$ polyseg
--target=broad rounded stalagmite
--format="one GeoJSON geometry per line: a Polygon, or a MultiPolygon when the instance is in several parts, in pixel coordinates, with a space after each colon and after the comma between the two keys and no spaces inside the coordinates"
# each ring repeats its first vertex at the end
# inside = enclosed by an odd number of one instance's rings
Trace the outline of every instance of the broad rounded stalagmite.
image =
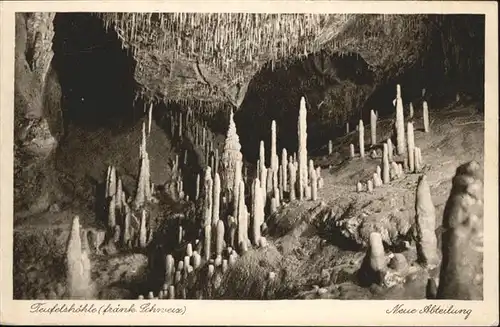
{"type": "MultiPolygon", "coordinates": [[[[368,252],[369,258],[369,266],[373,273],[379,274],[387,269],[384,246],[383,246],[381,233],[376,232],[372,232],[369,237],[369,248],[368,252]]],[[[381,276],[379,275],[377,279],[381,276]]]]}
{"type": "Polygon", "coordinates": [[[483,300],[483,294],[483,173],[479,163],[472,161],[458,167],[452,182],[452,188],[444,210],[443,218],[442,253],[441,269],[437,297],[439,299],[472,300],[483,300]]]}
{"type": "Polygon", "coordinates": [[[439,264],[439,259],[437,255],[437,240],[435,232],[436,226],[435,208],[432,201],[429,185],[428,185],[426,176],[422,175],[419,179],[416,194],[415,208],[416,214],[415,218],[417,235],[417,250],[418,262],[423,266],[431,269],[435,267],[439,264]]]}

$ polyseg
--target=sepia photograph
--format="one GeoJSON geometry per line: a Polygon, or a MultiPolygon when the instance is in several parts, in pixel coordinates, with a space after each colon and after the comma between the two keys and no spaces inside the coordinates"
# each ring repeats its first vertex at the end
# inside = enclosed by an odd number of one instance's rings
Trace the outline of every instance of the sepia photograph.
{"type": "MultiPolygon", "coordinates": [[[[126,11],[115,5],[115,11],[18,11],[13,13],[14,53],[11,108],[2,107],[2,127],[7,123],[3,111],[11,111],[12,143],[1,142],[2,149],[9,146],[12,186],[2,180],[2,189],[10,186],[11,210],[12,230],[1,232],[12,237],[12,270],[1,278],[11,279],[12,300],[36,301],[29,312],[48,313],[50,300],[70,301],[93,300],[132,300],[141,308],[155,307],[158,300],[246,301],[251,300],[393,300],[380,313],[386,316],[408,314],[406,300],[428,300],[419,305],[420,314],[443,314],[467,322],[472,312],[467,303],[485,300],[484,228],[485,202],[485,142],[486,108],[498,115],[498,108],[486,105],[486,15],[478,13],[363,13],[228,11],[199,12],[185,5],[185,11],[147,10],[126,11]],[[462,300],[450,306],[445,300],[462,300]]],[[[126,306],[109,307],[110,313],[126,313],[126,306]]],[[[498,222],[498,212],[490,212],[490,218],[498,222]]]]}

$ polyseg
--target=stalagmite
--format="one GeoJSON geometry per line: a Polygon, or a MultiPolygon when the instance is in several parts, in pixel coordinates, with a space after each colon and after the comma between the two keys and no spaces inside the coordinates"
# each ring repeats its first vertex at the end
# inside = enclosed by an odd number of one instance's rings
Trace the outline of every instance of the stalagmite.
{"type": "Polygon", "coordinates": [[[128,246],[131,238],[131,230],[130,232],[131,225],[130,227],[131,219],[131,214],[130,210],[127,209],[125,213],[123,228],[122,245],[124,246],[128,246]]]}
{"type": "Polygon", "coordinates": [[[213,202],[213,181],[211,177],[211,167],[207,166],[205,171],[204,188],[204,225],[208,225],[212,224],[213,202]]]}
{"type": "Polygon", "coordinates": [[[400,176],[398,167],[397,163],[393,161],[390,165],[390,179],[393,180],[397,179],[400,176]]]}
{"type": "Polygon", "coordinates": [[[193,255],[193,250],[192,243],[188,243],[186,247],[186,254],[189,258],[190,257],[193,255]]]}
{"type": "Polygon", "coordinates": [[[364,147],[364,130],[363,121],[361,120],[360,119],[358,127],[359,143],[360,157],[363,158],[364,158],[365,154],[364,147]]]}
{"type": "Polygon", "coordinates": [[[332,140],[329,140],[328,145],[328,155],[331,155],[333,152],[333,144],[332,140]]]}
{"type": "Polygon", "coordinates": [[[216,226],[219,220],[220,204],[221,183],[220,178],[218,173],[216,172],[214,176],[213,189],[213,198],[212,203],[213,207],[212,220],[212,224],[216,226]]]}
{"type": "Polygon", "coordinates": [[[377,143],[376,138],[376,131],[377,117],[372,109],[370,112],[370,124],[371,138],[371,142],[372,146],[376,144],[377,143]]]}
{"type": "Polygon", "coordinates": [[[142,210],[141,213],[140,225],[139,236],[139,245],[141,248],[145,248],[147,244],[147,238],[146,219],[146,212],[143,208],[142,210]]]}
{"type": "Polygon", "coordinates": [[[282,187],[284,192],[287,192],[288,190],[288,172],[287,174],[288,168],[288,161],[287,159],[288,157],[286,148],[283,148],[282,151],[281,165],[282,173],[282,187]]]}
{"type": "Polygon", "coordinates": [[[384,184],[388,184],[390,181],[390,170],[388,156],[388,147],[386,143],[384,143],[383,146],[383,159],[382,176],[382,180],[384,184]]]}
{"type": "Polygon", "coordinates": [[[270,208],[270,214],[274,214],[277,210],[277,199],[273,197],[272,199],[271,197],[270,208]]]}
{"type": "Polygon", "coordinates": [[[109,200],[108,213],[108,226],[111,230],[115,227],[116,223],[116,216],[115,212],[116,204],[116,199],[115,195],[112,195],[110,201],[109,200]]]}
{"type": "Polygon", "coordinates": [[[378,174],[376,173],[374,173],[373,176],[373,185],[374,187],[378,187],[382,186],[383,183],[382,182],[378,174]]]}
{"type": "Polygon", "coordinates": [[[421,168],[420,157],[420,148],[418,147],[414,147],[414,155],[413,153],[414,159],[414,170],[416,173],[420,172],[421,168]]]}
{"type": "Polygon", "coordinates": [[[385,253],[382,241],[382,237],[380,233],[376,232],[372,232],[369,237],[369,259],[370,267],[374,273],[378,273],[386,270],[386,264],[385,253]]]}
{"type": "MultiPolygon", "coordinates": [[[[242,161],[241,146],[237,132],[233,111],[231,109],[229,120],[229,125],[224,146],[224,150],[221,159],[221,181],[223,194],[236,195],[237,190],[233,189],[238,187],[240,181],[235,181],[235,177],[242,175],[241,169],[242,165],[242,161]]],[[[227,199],[230,201],[237,201],[237,197],[232,199],[227,199]]]]}
{"type": "Polygon", "coordinates": [[[414,147],[415,149],[414,135],[413,124],[414,123],[408,122],[407,127],[407,136],[408,148],[407,155],[410,173],[415,171],[415,154],[414,147]]]}
{"type": "Polygon", "coordinates": [[[423,101],[423,117],[424,129],[425,133],[428,133],[430,130],[429,120],[429,116],[428,105],[426,101],[423,101]]]}
{"type": "Polygon", "coordinates": [[[265,145],[263,140],[260,141],[259,152],[259,160],[261,167],[259,168],[265,167],[265,145]]]}
{"type": "Polygon", "coordinates": [[[371,192],[369,193],[373,192],[373,184],[372,180],[368,180],[367,183],[367,188],[368,192],[371,192]]]}
{"type": "Polygon", "coordinates": [[[172,285],[174,282],[175,266],[175,261],[172,255],[170,254],[169,253],[166,257],[165,268],[165,284],[170,285],[172,285]]]}
{"type": "Polygon", "coordinates": [[[404,155],[406,146],[405,138],[404,123],[404,119],[403,104],[401,96],[401,87],[398,83],[397,88],[397,93],[395,101],[396,103],[396,131],[397,147],[397,151],[398,155],[404,155]]]}
{"type": "Polygon", "coordinates": [[[409,119],[412,119],[414,115],[414,110],[412,102],[410,102],[409,105],[409,119]]]}
{"type": "Polygon", "coordinates": [[[238,217],[239,207],[239,195],[241,188],[238,186],[243,182],[242,179],[242,171],[241,167],[242,163],[241,161],[236,161],[234,169],[235,174],[232,180],[234,181],[234,185],[232,188],[233,192],[232,197],[233,195],[233,204],[234,202],[233,215],[234,217],[238,217]]]}
{"type": "Polygon", "coordinates": [[[353,144],[350,144],[349,148],[350,150],[350,158],[354,158],[355,156],[355,148],[353,144]]]}
{"type": "Polygon", "coordinates": [[[276,123],[274,119],[271,124],[271,149],[270,160],[271,164],[270,166],[273,171],[277,172],[279,163],[278,154],[277,156],[276,137],[276,123]]]}
{"type": "Polygon", "coordinates": [[[363,188],[361,181],[360,183],[359,181],[356,185],[356,191],[359,192],[357,193],[362,192],[363,188]]]}
{"type": "Polygon", "coordinates": [[[224,240],[225,230],[224,224],[222,220],[218,220],[216,227],[216,252],[214,252],[218,255],[222,254],[224,244],[224,240]]]}
{"type": "Polygon", "coordinates": [[[271,167],[270,169],[267,169],[266,184],[266,195],[267,197],[271,197],[273,190],[274,185],[273,184],[273,180],[274,174],[271,167]]]}
{"type": "Polygon", "coordinates": [[[417,235],[416,239],[417,247],[418,262],[424,266],[432,269],[439,264],[439,259],[437,255],[437,240],[435,232],[436,226],[435,227],[436,221],[435,208],[433,204],[429,186],[425,175],[421,175],[419,179],[416,194],[415,208],[416,214],[415,218],[417,235]]]}
{"type": "Polygon", "coordinates": [[[483,177],[482,168],[475,160],[458,167],[452,182],[452,188],[444,210],[443,218],[442,255],[441,269],[437,297],[439,299],[472,300],[483,300],[483,177]]]}
{"type": "Polygon", "coordinates": [[[73,218],[70,234],[68,238],[66,252],[66,272],[67,292],[70,299],[90,299],[93,295],[93,288],[91,278],[91,272],[90,261],[86,250],[82,250],[81,229],[78,215],[73,218]]]}
{"type": "Polygon", "coordinates": [[[295,192],[296,172],[295,166],[291,160],[288,164],[289,178],[289,197],[290,201],[294,201],[296,198],[295,192]]]}
{"type": "Polygon", "coordinates": [[[194,251],[192,260],[193,264],[192,264],[194,269],[198,269],[201,265],[201,256],[198,251],[194,251]]]}
{"type": "Polygon", "coordinates": [[[312,201],[316,201],[318,198],[318,187],[316,170],[314,168],[311,172],[311,199],[312,201]]]}
{"type": "Polygon", "coordinates": [[[195,200],[198,200],[199,199],[200,191],[200,175],[198,172],[196,179],[195,196],[195,200]]]}
{"type": "Polygon", "coordinates": [[[116,194],[116,169],[113,165],[111,168],[110,175],[109,188],[109,192],[108,196],[110,197],[116,194]]]}
{"type": "Polygon", "coordinates": [[[391,139],[389,138],[386,143],[387,143],[388,151],[388,158],[391,163],[393,161],[394,149],[393,144],[391,139]]]}
{"type": "Polygon", "coordinates": [[[305,98],[301,96],[300,105],[298,123],[298,162],[299,177],[298,180],[298,197],[300,201],[303,198],[308,179],[307,172],[307,157],[308,159],[307,150],[307,114],[305,98]]]}
{"type": "Polygon", "coordinates": [[[346,134],[349,134],[350,130],[349,126],[349,122],[347,122],[346,125],[346,134]]]}
{"type": "Polygon", "coordinates": [[[208,224],[204,226],[204,243],[203,247],[204,253],[204,259],[208,261],[210,259],[211,253],[211,233],[212,233],[210,224],[208,224]]]}
{"type": "Polygon", "coordinates": [[[152,115],[153,105],[151,102],[148,112],[148,134],[149,136],[151,132],[152,120],[152,115]]]}
{"type": "Polygon", "coordinates": [[[238,236],[237,240],[240,247],[242,242],[246,243],[248,239],[247,229],[246,214],[247,211],[245,203],[245,186],[243,181],[240,181],[239,187],[238,198],[238,209],[237,216],[238,232],[238,236]]]}
{"type": "Polygon", "coordinates": [[[260,181],[256,178],[252,186],[252,191],[253,195],[252,200],[252,216],[251,214],[252,222],[252,238],[256,246],[260,237],[260,227],[264,220],[264,213],[263,198],[261,192],[262,190],[260,186],[260,181]]]}

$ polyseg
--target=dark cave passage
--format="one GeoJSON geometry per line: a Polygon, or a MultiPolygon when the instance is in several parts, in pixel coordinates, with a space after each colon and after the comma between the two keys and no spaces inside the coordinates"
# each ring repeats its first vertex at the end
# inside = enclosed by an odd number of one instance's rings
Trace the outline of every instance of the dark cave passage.
{"type": "Polygon", "coordinates": [[[140,109],[134,109],[133,101],[135,94],[136,86],[134,78],[135,63],[134,58],[123,49],[119,39],[114,31],[106,31],[100,19],[88,13],[57,13],[54,20],[54,30],[53,49],[54,53],[53,64],[59,76],[63,94],[62,101],[63,114],[66,126],[73,124],[87,128],[111,127],[134,122],[142,114],[142,107],[137,105],[140,109]]]}

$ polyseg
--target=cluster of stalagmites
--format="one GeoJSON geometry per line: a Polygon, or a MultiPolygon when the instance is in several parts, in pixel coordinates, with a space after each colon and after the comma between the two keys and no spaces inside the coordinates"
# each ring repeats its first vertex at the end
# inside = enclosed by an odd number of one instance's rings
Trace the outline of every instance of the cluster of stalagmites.
{"type": "MultiPolygon", "coordinates": [[[[298,155],[288,156],[287,150],[283,149],[280,158],[277,153],[276,134],[276,121],[271,122],[271,141],[269,167],[265,163],[265,152],[264,141],[260,141],[260,153],[255,177],[250,181],[244,165],[237,131],[232,112],[230,113],[229,126],[220,163],[217,155],[211,162],[217,168],[213,169],[211,165],[206,166],[203,175],[198,175],[196,183],[196,198],[202,206],[202,224],[198,232],[199,238],[188,244],[185,258],[177,258],[179,264],[175,267],[173,254],[166,254],[167,270],[164,288],[156,293],[152,292],[145,297],[162,298],[191,298],[210,297],[211,291],[204,294],[193,280],[199,279],[198,269],[206,269],[206,285],[218,286],[214,279],[220,269],[221,274],[235,262],[237,258],[253,247],[266,247],[267,243],[265,236],[266,229],[265,216],[276,212],[286,201],[303,200],[308,199],[313,201],[318,199],[318,191],[323,185],[320,167],[314,167],[313,161],[307,159],[307,133],[305,101],[302,97],[300,104],[298,131],[299,140],[298,155]],[[250,197],[245,196],[249,189],[250,197]]],[[[183,240],[182,222],[179,226],[179,244],[189,240],[183,240]]]]}
{"type": "MultiPolygon", "coordinates": [[[[396,141],[396,147],[394,147],[391,137],[382,144],[381,165],[377,166],[376,170],[370,179],[363,183],[361,181],[356,184],[356,191],[360,192],[364,191],[371,192],[376,188],[395,180],[403,178],[406,173],[420,173],[423,169],[423,162],[420,147],[415,146],[413,115],[413,106],[410,102],[410,119],[407,123],[406,134],[405,136],[403,105],[401,97],[401,90],[400,85],[397,85],[397,93],[395,101],[396,109],[395,137],[396,141]],[[396,156],[403,157],[400,161],[396,161],[396,156]]],[[[370,115],[371,143],[372,150],[371,155],[372,158],[380,158],[379,151],[377,151],[377,139],[376,128],[378,116],[372,109],[370,115]]],[[[359,157],[365,158],[365,142],[363,121],[361,119],[358,126],[359,144],[359,157]]],[[[423,103],[423,123],[425,132],[429,131],[428,107],[425,101],[423,103]]],[[[354,144],[350,144],[350,157],[353,158],[356,156],[354,144]]]]}

